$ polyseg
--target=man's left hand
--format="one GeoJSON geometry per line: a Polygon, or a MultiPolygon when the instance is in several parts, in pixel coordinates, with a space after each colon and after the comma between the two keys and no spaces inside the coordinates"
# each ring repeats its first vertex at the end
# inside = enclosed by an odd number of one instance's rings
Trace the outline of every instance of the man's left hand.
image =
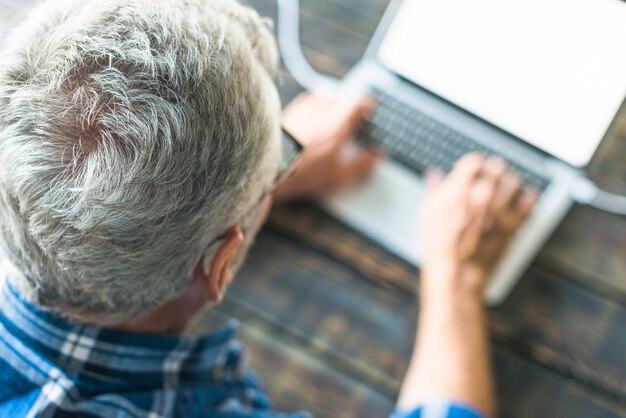
{"type": "Polygon", "coordinates": [[[327,196],[341,189],[360,183],[370,175],[376,163],[380,160],[381,154],[373,150],[360,150],[354,155],[348,157],[344,151],[346,146],[353,137],[359,125],[376,108],[373,99],[366,98],[356,101],[335,101],[308,94],[301,94],[289,104],[283,113],[282,121],[283,127],[303,144],[305,148],[298,166],[293,176],[283,182],[275,191],[274,198],[280,201],[299,199],[315,199],[327,196]]]}

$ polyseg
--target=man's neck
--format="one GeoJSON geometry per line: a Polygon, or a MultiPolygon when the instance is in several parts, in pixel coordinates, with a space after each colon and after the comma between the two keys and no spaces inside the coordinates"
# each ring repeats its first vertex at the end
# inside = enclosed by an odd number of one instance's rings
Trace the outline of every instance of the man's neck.
{"type": "Polygon", "coordinates": [[[178,335],[182,334],[195,316],[206,307],[207,303],[206,287],[201,280],[194,280],[183,293],[169,301],[159,308],[131,321],[108,328],[113,330],[127,332],[146,334],[165,335],[178,335]]]}

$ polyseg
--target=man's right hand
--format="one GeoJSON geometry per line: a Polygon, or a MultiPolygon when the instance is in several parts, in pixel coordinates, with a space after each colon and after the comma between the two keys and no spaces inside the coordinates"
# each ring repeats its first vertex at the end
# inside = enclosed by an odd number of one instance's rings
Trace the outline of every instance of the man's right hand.
{"type": "Polygon", "coordinates": [[[428,270],[453,269],[457,274],[445,275],[456,278],[456,282],[442,284],[447,286],[460,287],[480,295],[486,280],[496,263],[507,247],[515,232],[528,216],[537,199],[537,192],[523,190],[520,178],[508,170],[503,160],[494,157],[486,159],[477,154],[468,154],[460,160],[452,172],[445,178],[439,173],[431,173],[428,177],[429,191],[423,207],[421,219],[425,245],[424,268],[428,270]]]}

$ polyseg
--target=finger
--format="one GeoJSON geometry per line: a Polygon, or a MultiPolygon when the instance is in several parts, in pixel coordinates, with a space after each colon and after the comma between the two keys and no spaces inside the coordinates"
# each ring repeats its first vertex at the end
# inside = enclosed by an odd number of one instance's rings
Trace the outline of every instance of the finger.
{"type": "Polygon", "coordinates": [[[506,172],[506,164],[499,158],[495,157],[491,157],[483,161],[484,162],[481,167],[482,169],[478,178],[472,190],[471,199],[474,199],[474,204],[481,206],[486,204],[488,209],[490,209],[498,186],[501,178],[506,172]]]}
{"type": "Polygon", "coordinates": [[[497,157],[490,157],[485,160],[483,167],[482,178],[486,180],[490,189],[489,192],[491,195],[489,201],[489,211],[493,214],[497,214],[497,206],[500,190],[502,186],[501,182],[507,171],[506,163],[501,159],[497,157]]]}
{"type": "Polygon", "coordinates": [[[488,221],[489,196],[485,191],[489,189],[479,187],[478,190],[474,190],[470,191],[470,201],[467,205],[466,217],[467,221],[466,225],[462,233],[462,237],[460,241],[463,254],[472,254],[476,252],[484,232],[485,225],[488,221]]]}
{"type": "Polygon", "coordinates": [[[513,231],[521,226],[521,225],[529,215],[538,199],[539,195],[536,191],[525,191],[517,194],[517,199],[513,199],[512,206],[505,212],[501,214],[500,218],[501,226],[508,231],[513,231]]]}
{"type": "Polygon", "coordinates": [[[335,135],[337,139],[336,147],[342,147],[353,135],[359,126],[375,109],[375,100],[371,97],[367,96],[357,101],[345,102],[347,101],[338,102],[334,105],[331,111],[335,122],[336,130],[335,135]]]}
{"type": "Polygon", "coordinates": [[[489,157],[484,161],[483,168],[484,174],[491,176],[498,179],[504,175],[507,170],[507,166],[505,161],[498,157],[489,157]]]}
{"type": "Polygon", "coordinates": [[[518,201],[518,210],[520,215],[523,219],[527,218],[532,211],[539,198],[539,194],[536,190],[532,189],[533,190],[526,191],[521,195],[518,201]]]}
{"type": "Polygon", "coordinates": [[[373,150],[363,150],[354,157],[347,161],[342,162],[339,168],[338,180],[341,185],[352,185],[360,183],[369,177],[377,163],[381,160],[382,156],[380,152],[373,150]]]}
{"type": "Polygon", "coordinates": [[[426,172],[425,178],[426,180],[427,189],[432,190],[439,186],[445,179],[445,175],[443,171],[437,168],[429,168],[426,172]]]}
{"type": "Polygon", "coordinates": [[[471,153],[465,155],[458,161],[448,177],[448,181],[460,189],[468,189],[471,184],[478,176],[481,172],[484,159],[482,156],[476,153],[471,153]]]}
{"type": "Polygon", "coordinates": [[[499,181],[502,170],[501,163],[494,159],[488,159],[483,166],[483,171],[469,191],[469,199],[468,203],[469,211],[471,218],[469,229],[476,229],[482,233],[492,229],[496,224],[497,219],[492,210],[492,204],[499,181]]]}
{"type": "Polygon", "coordinates": [[[513,172],[507,172],[502,177],[493,200],[492,206],[495,213],[501,213],[512,210],[515,210],[514,203],[521,190],[522,184],[521,178],[513,172]]]}

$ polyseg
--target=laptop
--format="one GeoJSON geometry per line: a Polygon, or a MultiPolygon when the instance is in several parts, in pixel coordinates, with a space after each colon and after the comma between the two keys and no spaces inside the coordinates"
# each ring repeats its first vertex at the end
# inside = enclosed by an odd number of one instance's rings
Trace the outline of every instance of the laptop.
{"type": "Polygon", "coordinates": [[[572,189],[585,176],[584,170],[609,129],[626,96],[626,56],[623,52],[623,43],[626,38],[626,2],[617,0],[392,0],[363,58],[340,83],[345,94],[356,95],[368,92],[378,98],[378,110],[358,131],[357,144],[382,148],[387,155],[367,184],[326,201],[324,205],[331,213],[411,264],[419,266],[423,254],[418,222],[419,206],[425,191],[423,175],[428,166],[449,171],[462,154],[472,151],[501,156],[528,183],[542,192],[536,208],[517,234],[493,273],[484,293],[488,305],[497,305],[505,299],[572,205],[572,189]]]}

